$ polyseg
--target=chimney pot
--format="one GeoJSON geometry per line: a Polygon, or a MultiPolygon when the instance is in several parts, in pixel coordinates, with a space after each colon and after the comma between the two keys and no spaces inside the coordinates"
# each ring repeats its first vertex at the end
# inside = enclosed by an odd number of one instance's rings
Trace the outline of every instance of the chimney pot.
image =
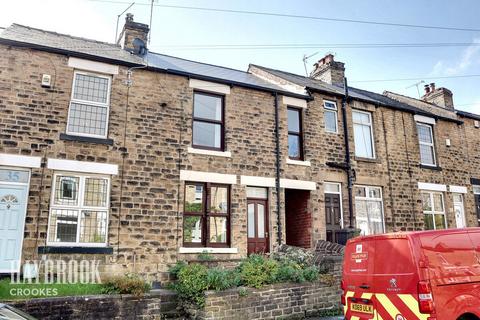
{"type": "Polygon", "coordinates": [[[434,92],[435,90],[435,83],[431,82],[433,83],[430,83],[431,92],[434,92]]]}
{"type": "Polygon", "coordinates": [[[430,94],[430,86],[427,84],[428,85],[424,85],[425,94],[426,96],[429,92],[430,94]]]}
{"type": "Polygon", "coordinates": [[[327,54],[327,55],[314,64],[314,70],[310,73],[310,77],[317,80],[343,87],[344,85],[345,74],[345,70],[344,63],[342,62],[335,61],[333,54],[327,54]]]}

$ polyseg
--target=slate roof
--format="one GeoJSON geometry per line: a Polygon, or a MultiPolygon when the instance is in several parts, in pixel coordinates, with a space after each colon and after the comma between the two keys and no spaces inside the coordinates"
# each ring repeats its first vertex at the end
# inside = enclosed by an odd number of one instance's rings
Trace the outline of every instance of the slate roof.
{"type": "MultiPolygon", "coordinates": [[[[426,102],[412,98],[388,92],[390,94],[381,94],[349,86],[349,97],[367,102],[408,112],[411,113],[433,117],[451,121],[462,122],[456,118],[456,113],[426,102]],[[404,97],[404,99],[399,97],[404,97]]],[[[344,96],[344,88],[336,85],[331,85],[322,81],[299,75],[279,70],[251,64],[251,66],[261,69],[283,79],[307,88],[337,95],[344,96]]]]}
{"type": "Polygon", "coordinates": [[[17,24],[13,24],[0,34],[0,43],[19,46],[30,47],[41,50],[94,59],[102,61],[134,66],[147,65],[150,69],[208,80],[215,81],[262,90],[281,93],[287,95],[308,98],[308,96],[289,92],[282,88],[266,81],[248,72],[188,60],[151,52],[142,57],[134,55],[115,44],[109,43],[47,31],[17,24]]]}

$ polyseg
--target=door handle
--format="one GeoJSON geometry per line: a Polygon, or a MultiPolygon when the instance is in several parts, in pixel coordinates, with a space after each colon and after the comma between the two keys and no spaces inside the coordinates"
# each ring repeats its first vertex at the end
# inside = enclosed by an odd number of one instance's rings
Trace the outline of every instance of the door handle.
{"type": "Polygon", "coordinates": [[[371,287],[368,285],[365,284],[358,286],[362,289],[368,289],[371,287]]]}
{"type": "Polygon", "coordinates": [[[265,232],[265,237],[269,238],[267,237],[269,237],[269,233],[267,232],[265,232]]]}

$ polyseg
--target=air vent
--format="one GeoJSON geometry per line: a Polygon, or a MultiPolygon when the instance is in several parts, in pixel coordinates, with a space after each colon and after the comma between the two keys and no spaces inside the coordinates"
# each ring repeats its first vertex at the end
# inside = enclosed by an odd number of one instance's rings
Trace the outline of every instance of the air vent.
{"type": "Polygon", "coordinates": [[[480,121],[476,120],[475,119],[474,124],[475,128],[480,128],[480,121]]]}

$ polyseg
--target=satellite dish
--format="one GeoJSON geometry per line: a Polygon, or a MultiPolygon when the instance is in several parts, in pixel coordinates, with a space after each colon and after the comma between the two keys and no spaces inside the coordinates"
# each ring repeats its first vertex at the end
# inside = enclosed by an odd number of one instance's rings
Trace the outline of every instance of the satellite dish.
{"type": "Polygon", "coordinates": [[[133,40],[134,54],[141,55],[142,55],[146,54],[147,48],[146,50],[146,45],[144,41],[138,38],[136,38],[133,40]]]}

